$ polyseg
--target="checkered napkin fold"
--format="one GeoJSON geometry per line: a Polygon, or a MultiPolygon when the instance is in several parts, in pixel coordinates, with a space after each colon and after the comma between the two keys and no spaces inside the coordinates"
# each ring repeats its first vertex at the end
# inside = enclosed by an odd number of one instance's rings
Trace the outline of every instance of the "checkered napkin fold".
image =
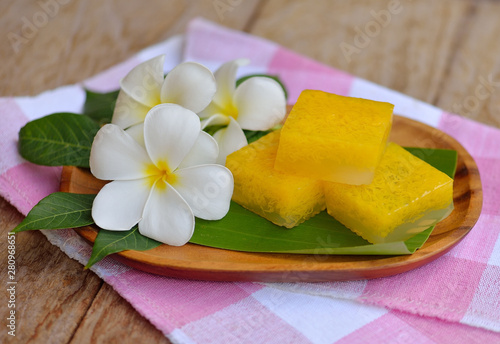
{"type": "MultiPolygon", "coordinates": [[[[500,130],[443,111],[430,105],[311,60],[258,37],[220,27],[200,18],[191,22],[185,35],[177,36],[142,51],[130,59],[79,84],[58,88],[33,97],[0,98],[0,194],[25,215],[43,197],[58,190],[61,168],[38,166],[22,160],[17,151],[18,131],[26,122],[56,112],[81,112],[85,96],[84,87],[100,93],[118,89],[120,79],[135,65],[160,54],[167,54],[165,72],[183,60],[197,61],[214,70],[224,62],[241,57],[250,58],[251,65],[241,68],[240,74],[262,73],[279,75],[289,90],[289,103],[293,104],[303,89],[317,89],[342,95],[366,98],[394,103],[396,113],[436,127],[457,139],[473,156],[479,168],[483,187],[483,211],[475,227],[462,242],[441,258],[421,268],[399,275],[374,280],[322,283],[251,283],[211,282],[180,280],[140,272],[107,258],[94,266],[93,270],[127,300],[174,343],[255,342],[283,343],[378,342],[422,342],[472,342],[485,343],[500,342],[500,130]]],[[[42,231],[51,242],[71,257],[85,264],[92,249],[71,230],[42,231]]]]}

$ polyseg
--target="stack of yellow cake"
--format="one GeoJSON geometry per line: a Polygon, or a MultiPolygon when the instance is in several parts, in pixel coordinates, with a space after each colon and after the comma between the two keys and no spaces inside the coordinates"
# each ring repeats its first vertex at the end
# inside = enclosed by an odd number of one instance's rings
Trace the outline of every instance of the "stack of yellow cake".
{"type": "Polygon", "coordinates": [[[301,94],[281,130],[273,132],[232,154],[227,159],[226,166],[233,172],[235,182],[233,201],[278,225],[292,228],[327,208],[328,213],[356,233],[372,243],[403,241],[433,225],[448,215],[453,208],[453,180],[445,174],[393,143],[387,143],[392,123],[393,104],[335,95],[320,91],[305,90],[301,94]]]}

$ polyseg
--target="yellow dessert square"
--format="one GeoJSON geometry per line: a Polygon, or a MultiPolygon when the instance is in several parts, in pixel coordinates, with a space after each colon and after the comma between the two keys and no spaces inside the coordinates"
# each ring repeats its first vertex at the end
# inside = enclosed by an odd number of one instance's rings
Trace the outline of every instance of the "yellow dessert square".
{"type": "Polygon", "coordinates": [[[428,228],[449,215],[453,209],[453,179],[394,143],[389,144],[376,170],[373,182],[369,185],[353,185],[325,182],[325,196],[328,213],[356,233],[372,243],[381,243],[399,241],[403,241],[428,228]]]}
{"type": "Polygon", "coordinates": [[[322,183],[317,180],[290,175],[274,170],[274,164],[280,136],[280,131],[275,131],[227,156],[226,165],[234,175],[234,190],[232,199],[240,205],[278,225],[291,228],[301,223],[325,209],[325,204],[322,183]]]}
{"type": "Polygon", "coordinates": [[[275,165],[276,170],[290,174],[324,180],[355,185],[368,184],[372,181],[375,169],[385,148],[392,123],[393,104],[357,98],[346,97],[315,90],[304,90],[293,107],[283,127],[275,165]]]}

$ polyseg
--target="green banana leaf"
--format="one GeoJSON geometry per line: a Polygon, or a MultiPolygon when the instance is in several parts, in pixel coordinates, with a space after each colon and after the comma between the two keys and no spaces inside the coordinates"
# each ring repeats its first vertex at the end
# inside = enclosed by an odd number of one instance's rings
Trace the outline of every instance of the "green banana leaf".
{"type": "MultiPolygon", "coordinates": [[[[222,219],[218,221],[207,221],[197,218],[195,232],[190,242],[201,245],[224,249],[251,252],[314,254],[369,255],[400,255],[413,253],[424,244],[433,230],[434,226],[403,242],[372,244],[354,233],[324,211],[314,217],[291,229],[278,226],[232,202],[229,213],[222,219]]],[[[410,152],[453,178],[457,162],[457,152],[452,150],[415,148],[405,148],[410,152]]]]}

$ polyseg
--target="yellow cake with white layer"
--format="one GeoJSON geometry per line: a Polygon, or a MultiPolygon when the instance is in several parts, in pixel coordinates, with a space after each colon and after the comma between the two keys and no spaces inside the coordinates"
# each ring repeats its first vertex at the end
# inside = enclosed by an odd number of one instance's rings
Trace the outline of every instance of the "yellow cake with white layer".
{"type": "Polygon", "coordinates": [[[290,228],[301,223],[325,209],[324,193],[321,181],[309,178],[300,177],[280,172],[274,169],[275,158],[280,138],[280,130],[271,133],[227,156],[226,165],[234,175],[234,190],[232,199],[240,205],[278,225],[290,228]]]}
{"type": "Polygon", "coordinates": [[[394,143],[390,143],[387,148],[375,173],[373,182],[369,185],[352,185],[324,182],[324,189],[328,213],[356,233],[372,243],[380,243],[406,240],[440,221],[449,215],[453,209],[453,179],[394,143]]]}
{"type": "Polygon", "coordinates": [[[346,97],[315,90],[304,90],[293,107],[283,127],[275,164],[276,170],[284,173],[327,181],[357,185],[368,184],[372,181],[375,170],[385,149],[392,122],[393,104],[358,98],[346,97]]]}

